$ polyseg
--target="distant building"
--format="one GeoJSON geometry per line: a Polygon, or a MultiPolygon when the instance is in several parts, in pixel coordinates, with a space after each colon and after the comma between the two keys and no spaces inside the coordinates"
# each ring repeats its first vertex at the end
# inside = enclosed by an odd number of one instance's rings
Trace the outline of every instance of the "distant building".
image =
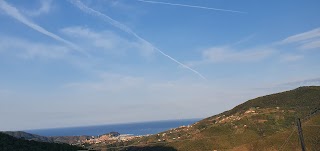
{"type": "Polygon", "coordinates": [[[110,132],[109,135],[111,137],[116,137],[120,136],[120,133],[116,132],[110,132]]]}

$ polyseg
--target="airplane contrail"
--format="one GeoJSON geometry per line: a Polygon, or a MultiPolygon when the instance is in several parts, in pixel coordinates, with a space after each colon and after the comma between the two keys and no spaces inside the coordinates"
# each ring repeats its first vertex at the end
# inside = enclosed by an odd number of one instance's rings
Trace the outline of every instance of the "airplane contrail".
{"type": "Polygon", "coordinates": [[[214,8],[201,6],[191,5],[181,4],[175,3],[171,3],[156,1],[142,0],[138,0],[136,1],[147,3],[157,4],[168,5],[175,6],[186,7],[193,8],[204,9],[218,11],[230,12],[235,13],[248,13],[246,12],[239,11],[233,10],[224,9],[214,8]]]}
{"type": "Polygon", "coordinates": [[[89,7],[84,4],[79,0],[70,0],[70,2],[81,10],[89,14],[99,17],[105,21],[125,32],[132,35],[144,43],[147,44],[160,53],[164,56],[175,62],[183,67],[188,69],[196,74],[201,77],[201,78],[206,80],[206,79],[202,74],[188,66],[180,62],[162,51],[140,36],[130,29],[130,28],[119,22],[104,14],[89,7]]]}
{"type": "Polygon", "coordinates": [[[36,24],[29,20],[20,13],[18,9],[5,2],[4,0],[0,0],[0,10],[2,10],[8,15],[22,23],[35,30],[58,41],[59,41],[67,45],[73,49],[81,52],[87,55],[86,53],[79,48],[74,44],[73,43],[62,38],[55,34],[48,31],[42,27],[36,24]]]}

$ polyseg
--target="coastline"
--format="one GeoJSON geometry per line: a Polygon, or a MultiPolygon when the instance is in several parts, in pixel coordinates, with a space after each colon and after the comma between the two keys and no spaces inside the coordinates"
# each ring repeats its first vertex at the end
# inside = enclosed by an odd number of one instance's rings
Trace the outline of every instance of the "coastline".
{"type": "Polygon", "coordinates": [[[39,129],[33,130],[24,130],[25,132],[43,136],[51,137],[64,136],[97,136],[105,134],[112,132],[117,132],[121,134],[139,136],[150,135],[154,134],[177,127],[185,125],[189,125],[194,123],[200,120],[200,119],[196,118],[198,119],[193,119],[171,120],[164,120],[158,121],[140,122],[131,123],[117,124],[111,124],[91,126],[72,127],[60,128],[39,129]]]}

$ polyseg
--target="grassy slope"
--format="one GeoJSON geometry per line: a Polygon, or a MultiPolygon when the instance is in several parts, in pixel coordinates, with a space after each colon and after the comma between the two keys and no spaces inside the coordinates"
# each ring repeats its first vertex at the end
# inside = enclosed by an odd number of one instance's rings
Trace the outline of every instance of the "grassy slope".
{"type": "Polygon", "coordinates": [[[317,107],[320,107],[320,87],[318,86],[312,86],[308,87],[302,87],[292,90],[275,94],[273,94],[256,98],[248,101],[244,103],[237,106],[231,110],[223,113],[222,114],[230,115],[238,112],[242,112],[252,107],[257,107],[270,108],[279,107],[287,109],[294,109],[298,111],[300,110],[298,117],[299,116],[304,116],[317,107]]]}
{"type": "MultiPolygon", "coordinates": [[[[272,135],[261,140],[250,143],[244,145],[247,150],[270,150],[272,149],[277,150],[296,151],[294,150],[299,151],[301,150],[299,141],[298,136],[297,129],[298,128],[294,127],[292,128],[287,130],[283,132],[272,135]]],[[[318,151],[320,148],[320,128],[313,125],[320,125],[320,114],[317,114],[310,119],[306,121],[303,122],[302,126],[304,138],[306,146],[307,151],[318,151]]]]}
{"type": "MultiPolygon", "coordinates": [[[[187,150],[200,151],[217,149],[218,150],[278,150],[291,132],[294,127],[295,120],[297,117],[304,118],[312,114],[313,115],[310,121],[305,121],[305,124],[309,122],[312,124],[319,122],[319,116],[315,111],[319,111],[320,105],[320,87],[301,87],[293,90],[265,96],[250,100],[237,106],[231,110],[222,113],[205,119],[196,123],[189,127],[178,128],[140,139],[140,140],[132,142],[132,144],[140,144],[154,142],[164,142],[164,145],[173,147],[179,150],[187,150]]],[[[311,149],[320,146],[316,143],[319,139],[320,128],[307,126],[308,127],[304,127],[307,146],[311,149]]],[[[295,132],[284,150],[293,150],[299,147],[297,141],[297,136],[295,132]]]]}

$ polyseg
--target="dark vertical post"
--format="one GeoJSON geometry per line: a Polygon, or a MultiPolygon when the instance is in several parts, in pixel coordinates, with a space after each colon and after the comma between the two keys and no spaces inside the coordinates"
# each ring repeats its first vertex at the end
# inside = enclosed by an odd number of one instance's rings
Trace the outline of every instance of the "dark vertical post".
{"type": "Polygon", "coordinates": [[[306,151],[305,146],[303,135],[302,130],[300,118],[298,118],[297,121],[298,133],[301,146],[302,150],[302,151],[306,151]]]}

